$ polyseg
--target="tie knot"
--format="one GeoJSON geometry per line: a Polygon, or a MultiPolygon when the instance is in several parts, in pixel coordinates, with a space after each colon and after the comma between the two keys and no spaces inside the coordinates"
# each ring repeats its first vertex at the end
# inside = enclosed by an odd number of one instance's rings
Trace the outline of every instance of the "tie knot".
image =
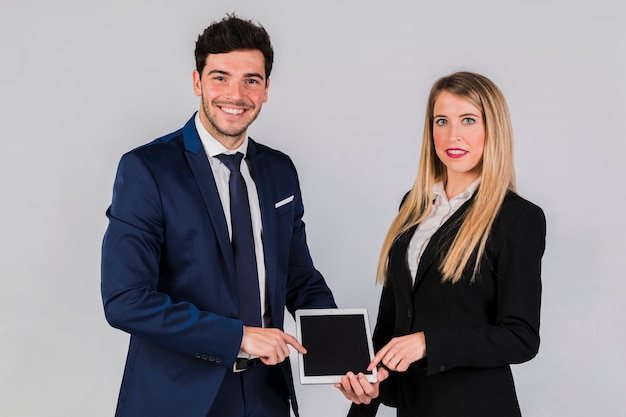
{"type": "Polygon", "coordinates": [[[244,156],[242,153],[238,152],[234,154],[219,154],[215,156],[232,172],[239,172],[240,168],[241,162],[244,156]]]}

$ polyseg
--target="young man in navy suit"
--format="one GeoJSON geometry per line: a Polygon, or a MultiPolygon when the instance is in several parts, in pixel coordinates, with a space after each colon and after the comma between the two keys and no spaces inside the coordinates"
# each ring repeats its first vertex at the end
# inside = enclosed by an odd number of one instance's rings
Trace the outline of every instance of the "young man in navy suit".
{"type": "Polygon", "coordinates": [[[230,15],[210,26],[200,35],[196,44],[196,69],[193,73],[194,93],[201,98],[199,110],[181,129],[125,154],[119,163],[102,251],[102,295],[107,322],[130,334],[130,345],[116,412],[117,417],[236,417],[253,416],[289,417],[289,402],[298,416],[289,358],[289,345],[301,353],[307,352],[294,337],[283,332],[284,309],[335,308],[332,293],[311,260],[306,240],[301,193],[295,168],[289,156],[255,142],[247,136],[247,127],[255,120],[267,98],[274,53],[266,30],[258,24],[230,15]],[[249,238],[249,246],[239,243],[249,238]]]}

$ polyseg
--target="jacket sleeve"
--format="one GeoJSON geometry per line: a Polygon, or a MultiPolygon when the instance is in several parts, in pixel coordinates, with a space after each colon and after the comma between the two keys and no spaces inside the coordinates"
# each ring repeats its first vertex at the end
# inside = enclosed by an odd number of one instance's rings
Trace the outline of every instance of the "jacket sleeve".
{"type": "Polygon", "coordinates": [[[304,207],[296,169],[289,158],[290,170],[295,178],[297,191],[294,197],[294,203],[293,218],[289,248],[288,271],[288,277],[286,289],[286,307],[293,316],[296,310],[304,308],[337,308],[333,295],[321,273],[315,267],[309,249],[307,241],[305,224],[303,220],[304,207]]]}
{"type": "Polygon", "coordinates": [[[496,282],[495,321],[492,325],[482,325],[436,326],[425,328],[427,359],[427,371],[429,375],[459,367],[489,368],[524,362],[534,357],[538,353],[541,292],[541,261],[545,247],[546,224],[544,214],[540,208],[524,200],[521,206],[508,207],[509,212],[494,224],[491,238],[499,247],[494,247],[491,262],[484,260],[480,271],[487,269],[496,282]]]}
{"type": "Polygon", "coordinates": [[[378,409],[380,405],[380,401],[378,399],[374,399],[370,404],[358,404],[352,403],[352,404],[346,417],[372,417],[376,416],[378,409]]]}
{"type": "MultiPolygon", "coordinates": [[[[241,321],[201,310],[192,303],[173,299],[170,294],[157,290],[160,273],[160,267],[165,231],[163,207],[159,187],[148,165],[137,154],[129,153],[124,156],[120,162],[114,185],[112,203],[107,212],[109,224],[103,241],[101,271],[101,289],[106,318],[111,325],[166,349],[191,357],[207,359],[218,364],[232,364],[238,352],[243,332],[243,326],[241,321]]],[[[181,281],[185,277],[170,277],[181,281]]]]}

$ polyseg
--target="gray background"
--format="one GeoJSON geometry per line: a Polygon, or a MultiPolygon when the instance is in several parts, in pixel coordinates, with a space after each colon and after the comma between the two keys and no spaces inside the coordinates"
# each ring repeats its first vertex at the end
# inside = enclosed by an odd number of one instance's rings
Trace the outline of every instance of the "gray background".
{"type": "MultiPolygon", "coordinates": [[[[483,73],[500,85],[510,105],[516,134],[516,163],[520,193],[546,210],[548,230],[543,279],[542,346],[537,358],[514,369],[524,416],[618,416],[624,414],[625,335],[624,221],[624,124],[626,88],[625,17],[617,0],[577,1],[414,1],[162,1],[0,0],[0,280],[0,416],[113,416],[129,336],[109,327],[104,320],[99,291],[100,246],[117,162],[125,151],[181,127],[199,105],[192,91],[193,49],[196,37],[210,22],[230,11],[260,21],[271,33],[276,55],[269,100],[250,132],[255,139],[290,154],[298,167],[304,193],[309,241],[314,260],[327,279],[341,307],[367,307],[374,321],[380,288],[373,283],[379,247],[404,192],[412,185],[416,170],[427,90],[438,77],[463,68],[483,73]]],[[[333,387],[297,385],[303,416],[343,416],[349,405],[333,387]]],[[[380,416],[394,416],[392,409],[382,409],[380,416]]]]}

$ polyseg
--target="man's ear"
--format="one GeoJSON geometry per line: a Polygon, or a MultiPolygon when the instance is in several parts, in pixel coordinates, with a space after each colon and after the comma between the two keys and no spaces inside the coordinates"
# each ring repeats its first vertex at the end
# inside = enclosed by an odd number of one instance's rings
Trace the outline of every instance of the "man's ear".
{"type": "Polygon", "coordinates": [[[266,103],[268,99],[268,92],[270,84],[270,78],[267,78],[265,90],[265,93],[263,103],[266,103]]]}
{"type": "Polygon", "coordinates": [[[200,73],[196,70],[194,70],[192,74],[193,84],[194,93],[197,97],[202,95],[202,91],[200,73]]]}

